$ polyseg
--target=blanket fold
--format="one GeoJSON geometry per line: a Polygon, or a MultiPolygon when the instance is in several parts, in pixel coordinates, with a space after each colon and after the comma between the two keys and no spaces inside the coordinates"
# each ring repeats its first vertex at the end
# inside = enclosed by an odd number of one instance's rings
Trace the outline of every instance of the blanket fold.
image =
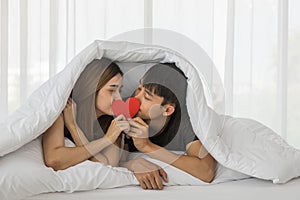
{"type": "MultiPolygon", "coordinates": [[[[277,134],[267,127],[253,120],[247,119],[235,118],[228,116],[220,115],[207,105],[203,89],[201,70],[201,66],[195,66],[178,53],[169,49],[163,47],[138,44],[126,42],[100,41],[95,41],[85,49],[68,64],[63,71],[51,78],[32,94],[24,104],[0,124],[1,135],[0,144],[0,156],[3,156],[17,149],[36,138],[49,128],[62,111],[66,103],[70,93],[77,79],[85,66],[95,58],[99,59],[103,57],[122,63],[156,63],[174,62],[185,74],[188,78],[188,84],[186,101],[188,111],[194,131],[205,147],[209,152],[219,163],[228,168],[251,176],[267,180],[271,180],[275,183],[284,183],[296,177],[300,176],[300,151],[290,146],[277,134]]],[[[204,51],[198,53],[206,55],[204,51]]],[[[207,55],[201,57],[209,59],[207,55]]]]}

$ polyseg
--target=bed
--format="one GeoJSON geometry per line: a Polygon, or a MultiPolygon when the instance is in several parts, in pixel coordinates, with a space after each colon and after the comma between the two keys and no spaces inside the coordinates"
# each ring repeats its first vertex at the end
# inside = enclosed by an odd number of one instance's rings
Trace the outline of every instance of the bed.
{"type": "Polygon", "coordinates": [[[269,181],[266,181],[254,178],[247,179],[234,181],[207,186],[169,186],[160,191],[150,190],[143,190],[137,186],[128,186],[123,188],[107,189],[99,189],[91,191],[70,193],[54,193],[42,194],[27,198],[23,200],[64,200],[87,199],[91,200],[106,199],[115,200],[120,199],[124,200],[139,199],[148,200],[159,199],[172,200],[176,199],[195,198],[210,200],[223,200],[242,199],[246,200],[261,199],[284,200],[282,199],[298,200],[300,195],[300,178],[295,179],[284,185],[275,185],[269,181]]]}
{"type": "MultiPolygon", "coordinates": [[[[126,42],[111,42],[95,41],[72,60],[63,71],[53,77],[34,92],[24,104],[0,124],[1,135],[0,144],[0,199],[74,199],[130,199],[140,197],[144,199],[152,199],[156,197],[164,199],[180,199],[190,197],[196,197],[210,199],[234,199],[241,198],[245,199],[262,198],[280,199],[284,198],[295,199],[299,196],[300,177],[300,151],[290,146],[276,133],[262,124],[250,119],[235,118],[219,114],[207,105],[201,77],[201,66],[211,66],[210,59],[202,50],[197,51],[197,58],[201,59],[201,63],[197,65],[171,50],[163,47],[151,46],[126,42]],[[137,181],[129,170],[107,166],[89,161],[84,162],[70,168],[56,172],[44,165],[42,156],[41,143],[41,135],[57,118],[65,106],[66,102],[75,82],[84,68],[92,59],[106,57],[119,62],[128,71],[134,68],[141,74],[145,73],[150,62],[162,63],[167,62],[173,62],[188,76],[187,106],[193,128],[199,139],[212,156],[218,161],[218,165],[215,182],[209,185],[176,168],[166,165],[167,174],[172,178],[172,182],[161,191],[145,191],[137,186],[137,181]]],[[[135,88],[138,83],[138,78],[132,78],[124,76],[124,81],[129,88],[135,88]]],[[[130,89],[123,88],[125,93],[132,94],[130,89]]],[[[148,159],[154,162],[160,162],[154,160],[148,159]]]]}

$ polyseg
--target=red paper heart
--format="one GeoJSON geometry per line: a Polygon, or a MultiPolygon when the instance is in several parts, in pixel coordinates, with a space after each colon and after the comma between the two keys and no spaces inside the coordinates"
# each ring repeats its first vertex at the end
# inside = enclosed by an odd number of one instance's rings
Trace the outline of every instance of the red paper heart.
{"type": "Polygon", "coordinates": [[[133,97],[126,99],[126,102],[125,102],[121,100],[117,100],[113,101],[112,105],[112,109],[115,116],[122,114],[127,118],[131,118],[136,115],[136,114],[139,110],[140,106],[140,102],[137,98],[133,97]]]}

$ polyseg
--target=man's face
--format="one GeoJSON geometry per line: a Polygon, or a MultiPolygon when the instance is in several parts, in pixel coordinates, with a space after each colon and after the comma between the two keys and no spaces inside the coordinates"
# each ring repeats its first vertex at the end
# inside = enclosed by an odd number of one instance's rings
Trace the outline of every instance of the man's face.
{"type": "Polygon", "coordinates": [[[137,117],[139,117],[145,120],[155,119],[160,117],[162,116],[164,111],[164,107],[162,106],[161,105],[164,99],[165,98],[156,95],[151,91],[150,91],[141,85],[139,85],[134,94],[134,96],[140,100],[140,109],[137,114],[137,117]]]}

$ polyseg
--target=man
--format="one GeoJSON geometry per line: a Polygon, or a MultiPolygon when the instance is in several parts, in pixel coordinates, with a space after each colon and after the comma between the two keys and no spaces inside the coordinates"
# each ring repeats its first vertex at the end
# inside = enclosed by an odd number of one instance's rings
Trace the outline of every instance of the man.
{"type": "MultiPolygon", "coordinates": [[[[157,64],[147,71],[147,72],[141,80],[138,88],[135,92],[134,96],[140,100],[141,104],[140,109],[135,118],[129,121],[130,127],[130,131],[127,135],[127,139],[125,147],[130,151],[138,151],[146,154],[153,158],[169,164],[188,173],[205,182],[210,182],[214,179],[215,166],[216,162],[212,156],[206,151],[202,144],[193,131],[186,108],[186,97],[187,83],[186,78],[181,70],[177,68],[174,64],[157,64]],[[177,155],[171,151],[186,151],[186,155],[177,155]]],[[[134,171],[137,178],[143,189],[162,189],[162,179],[167,182],[167,177],[165,172],[154,164],[143,159],[137,159],[120,164],[129,169],[134,171]]]]}

